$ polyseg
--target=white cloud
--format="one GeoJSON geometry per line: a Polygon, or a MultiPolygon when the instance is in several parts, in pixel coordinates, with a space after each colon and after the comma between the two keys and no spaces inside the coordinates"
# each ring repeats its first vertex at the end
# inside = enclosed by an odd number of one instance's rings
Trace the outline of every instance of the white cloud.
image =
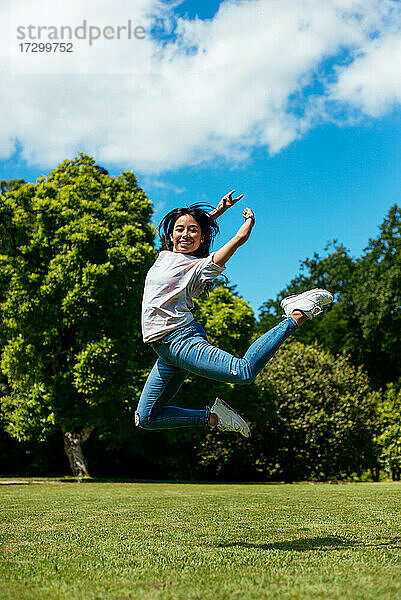
{"type": "Polygon", "coordinates": [[[338,81],[330,88],[330,97],[334,100],[346,104],[352,105],[372,117],[377,117],[381,116],[395,105],[401,103],[401,34],[390,32],[382,37],[369,43],[366,49],[354,61],[349,67],[338,69],[338,81]]]}
{"type": "Polygon", "coordinates": [[[21,144],[23,157],[29,162],[49,167],[81,150],[92,153],[98,161],[153,173],[186,165],[223,160],[231,164],[244,160],[253,147],[263,145],[270,154],[278,152],[322,120],[330,118],[333,104],[341,105],[343,114],[359,112],[376,118],[401,100],[401,4],[386,0],[225,0],[212,20],[180,18],[176,23],[172,20],[172,4],[158,0],[114,0],[112,7],[108,0],[82,0],[78,3],[67,3],[63,0],[12,0],[11,26],[3,3],[0,8],[3,39],[9,39],[0,57],[2,69],[2,96],[0,102],[0,158],[12,154],[16,140],[21,144]],[[80,24],[85,18],[89,26],[124,25],[128,20],[144,26],[148,33],[145,40],[97,40],[90,46],[81,40],[71,56],[57,54],[17,55],[19,40],[14,39],[16,23],[38,22],[36,14],[41,15],[40,24],[80,24]],[[150,28],[157,22],[159,26],[174,27],[173,36],[166,42],[150,36],[150,28]]]}

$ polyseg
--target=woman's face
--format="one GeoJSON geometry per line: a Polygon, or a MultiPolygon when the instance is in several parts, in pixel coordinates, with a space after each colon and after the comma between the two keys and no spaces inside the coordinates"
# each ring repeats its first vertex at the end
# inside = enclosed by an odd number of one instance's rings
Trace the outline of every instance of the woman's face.
{"type": "Polygon", "coordinates": [[[177,219],[174,225],[173,231],[170,237],[173,244],[173,252],[177,253],[192,254],[197,251],[205,237],[202,234],[200,226],[194,218],[190,215],[186,214],[177,219]]]}

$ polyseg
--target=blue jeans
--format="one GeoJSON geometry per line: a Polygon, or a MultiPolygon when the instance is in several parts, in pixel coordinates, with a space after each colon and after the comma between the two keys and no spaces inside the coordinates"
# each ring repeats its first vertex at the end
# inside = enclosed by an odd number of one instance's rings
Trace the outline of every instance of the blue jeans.
{"type": "Polygon", "coordinates": [[[210,411],[186,409],[169,405],[171,401],[177,393],[187,377],[191,373],[222,382],[237,383],[251,383],[288,336],[299,327],[293,317],[287,317],[276,326],[257,339],[249,348],[243,358],[238,358],[211,345],[202,326],[195,321],[174,331],[152,345],[157,354],[158,358],[145,384],[135,415],[135,424],[143,428],[151,430],[209,425],[210,411]]]}

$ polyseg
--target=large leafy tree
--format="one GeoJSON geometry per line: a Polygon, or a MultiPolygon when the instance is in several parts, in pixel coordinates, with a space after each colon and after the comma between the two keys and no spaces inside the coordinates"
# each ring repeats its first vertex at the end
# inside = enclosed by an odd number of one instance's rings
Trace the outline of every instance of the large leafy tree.
{"type": "Polygon", "coordinates": [[[401,209],[395,205],[391,209],[381,225],[379,234],[375,239],[371,239],[361,258],[356,263],[352,285],[348,293],[354,307],[354,316],[358,329],[353,350],[359,362],[364,364],[377,385],[394,382],[401,378],[401,355],[400,351],[401,329],[401,209]],[[363,342],[357,345],[358,337],[363,342]]]}
{"type": "MultiPolygon", "coordinates": [[[[206,297],[201,297],[198,306],[197,316],[206,329],[210,342],[238,357],[243,356],[254,338],[256,324],[253,312],[248,303],[237,295],[235,287],[229,286],[219,286],[206,297]]],[[[214,428],[204,433],[196,448],[197,454],[197,474],[208,479],[239,480],[248,480],[258,478],[258,446],[237,434],[220,432],[214,428]]],[[[219,383],[197,377],[193,382],[191,389],[194,396],[200,395],[213,401],[216,396],[224,398],[228,403],[241,413],[253,428],[270,414],[270,403],[262,404],[258,386],[254,383],[246,385],[219,383]]]]}
{"type": "Polygon", "coordinates": [[[380,398],[379,392],[371,392],[368,378],[361,368],[357,369],[344,357],[336,357],[315,344],[307,345],[294,341],[288,341],[281,347],[256,380],[255,386],[237,386],[236,395],[250,399],[252,408],[249,417],[252,433],[251,441],[224,433],[216,437],[209,434],[199,452],[201,463],[210,474],[214,469],[222,479],[232,478],[249,480],[270,479],[291,481],[303,479],[323,480],[360,474],[369,468],[373,476],[377,475],[378,444],[374,440],[378,432],[376,411],[380,398]]]}
{"type": "Polygon", "coordinates": [[[81,446],[95,427],[105,435],[117,435],[136,403],[150,360],[141,339],[140,307],[144,276],[156,257],[153,246],[154,232],[149,222],[152,211],[151,205],[132,171],[113,178],[89,156],[81,154],[73,160],[64,162],[47,176],[39,179],[36,184],[2,186],[4,192],[0,197],[0,253],[2,369],[7,378],[8,390],[1,399],[1,408],[7,431],[18,440],[43,439],[56,429],[62,429],[66,451],[73,471],[76,475],[86,475],[88,470],[81,446]]]}
{"type": "MultiPolygon", "coordinates": [[[[359,474],[377,464],[377,454],[373,439],[376,432],[376,410],[380,397],[379,392],[371,392],[369,378],[361,367],[356,368],[343,356],[334,356],[317,345],[306,345],[293,341],[279,351],[263,372],[259,381],[261,388],[267,392],[270,400],[273,391],[275,399],[275,418],[267,425],[266,438],[273,436],[275,440],[275,456],[278,467],[276,475],[281,475],[290,480],[305,478],[329,479],[340,476],[349,476],[354,472],[359,474]]],[[[262,447],[261,456],[265,455],[267,468],[274,469],[269,453],[263,453],[262,447]]]]}
{"type": "MultiPolygon", "coordinates": [[[[201,451],[201,462],[210,469],[214,466],[224,476],[237,474],[237,478],[286,480],[290,481],[310,478],[320,480],[358,475],[370,468],[375,477],[378,454],[377,445],[374,440],[377,433],[376,409],[380,399],[380,393],[371,391],[368,377],[361,368],[357,369],[344,357],[336,357],[315,344],[307,345],[294,341],[289,341],[281,347],[256,380],[258,408],[250,414],[252,434],[251,442],[227,436],[223,443],[216,443],[210,437],[201,451]]],[[[255,391],[250,386],[242,386],[237,391],[237,397],[252,397],[255,391]]]]}
{"type": "MultiPolygon", "coordinates": [[[[200,299],[198,306],[198,314],[200,322],[204,324],[208,335],[209,341],[220,348],[238,357],[242,357],[251,343],[255,329],[255,320],[253,312],[248,303],[237,294],[235,286],[219,286],[206,297],[200,299]]],[[[236,434],[221,432],[215,429],[209,429],[203,434],[201,442],[197,447],[198,459],[198,471],[201,477],[227,479],[249,479],[250,457],[244,449],[250,441],[236,434]]],[[[221,397],[242,414],[246,420],[252,423],[257,421],[260,410],[258,399],[258,390],[255,384],[243,385],[214,382],[206,379],[196,378],[193,383],[194,395],[200,393],[210,406],[216,397],[221,397]]]]}

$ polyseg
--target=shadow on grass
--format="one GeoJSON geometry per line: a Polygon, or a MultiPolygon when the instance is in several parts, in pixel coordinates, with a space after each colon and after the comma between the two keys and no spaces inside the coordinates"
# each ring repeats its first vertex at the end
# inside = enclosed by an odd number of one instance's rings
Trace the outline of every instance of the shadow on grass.
{"type": "Polygon", "coordinates": [[[351,547],[361,545],[357,542],[353,542],[336,537],[316,537],[312,538],[298,539],[280,542],[255,544],[246,542],[238,542],[218,544],[219,547],[236,547],[251,548],[261,550],[274,550],[297,551],[307,551],[320,549],[333,550],[351,547]]]}
{"type": "Polygon", "coordinates": [[[364,544],[364,547],[373,547],[377,548],[381,547],[396,548],[401,548],[401,537],[396,537],[391,540],[385,541],[384,542],[370,543],[364,544]]]}
{"type": "Polygon", "coordinates": [[[401,537],[396,537],[390,540],[374,543],[367,543],[345,540],[338,537],[316,537],[272,543],[268,543],[254,544],[246,542],[238,542],[219,544],[216,545],[222,548],[237,547],[241,547],[249,549],[268,550],[299,551],[299,552],[315,550],[322,550],[327,551],[340,550],[348,548],[381,548],[385,547],[392,548],[401,548],[401,537]]]}

